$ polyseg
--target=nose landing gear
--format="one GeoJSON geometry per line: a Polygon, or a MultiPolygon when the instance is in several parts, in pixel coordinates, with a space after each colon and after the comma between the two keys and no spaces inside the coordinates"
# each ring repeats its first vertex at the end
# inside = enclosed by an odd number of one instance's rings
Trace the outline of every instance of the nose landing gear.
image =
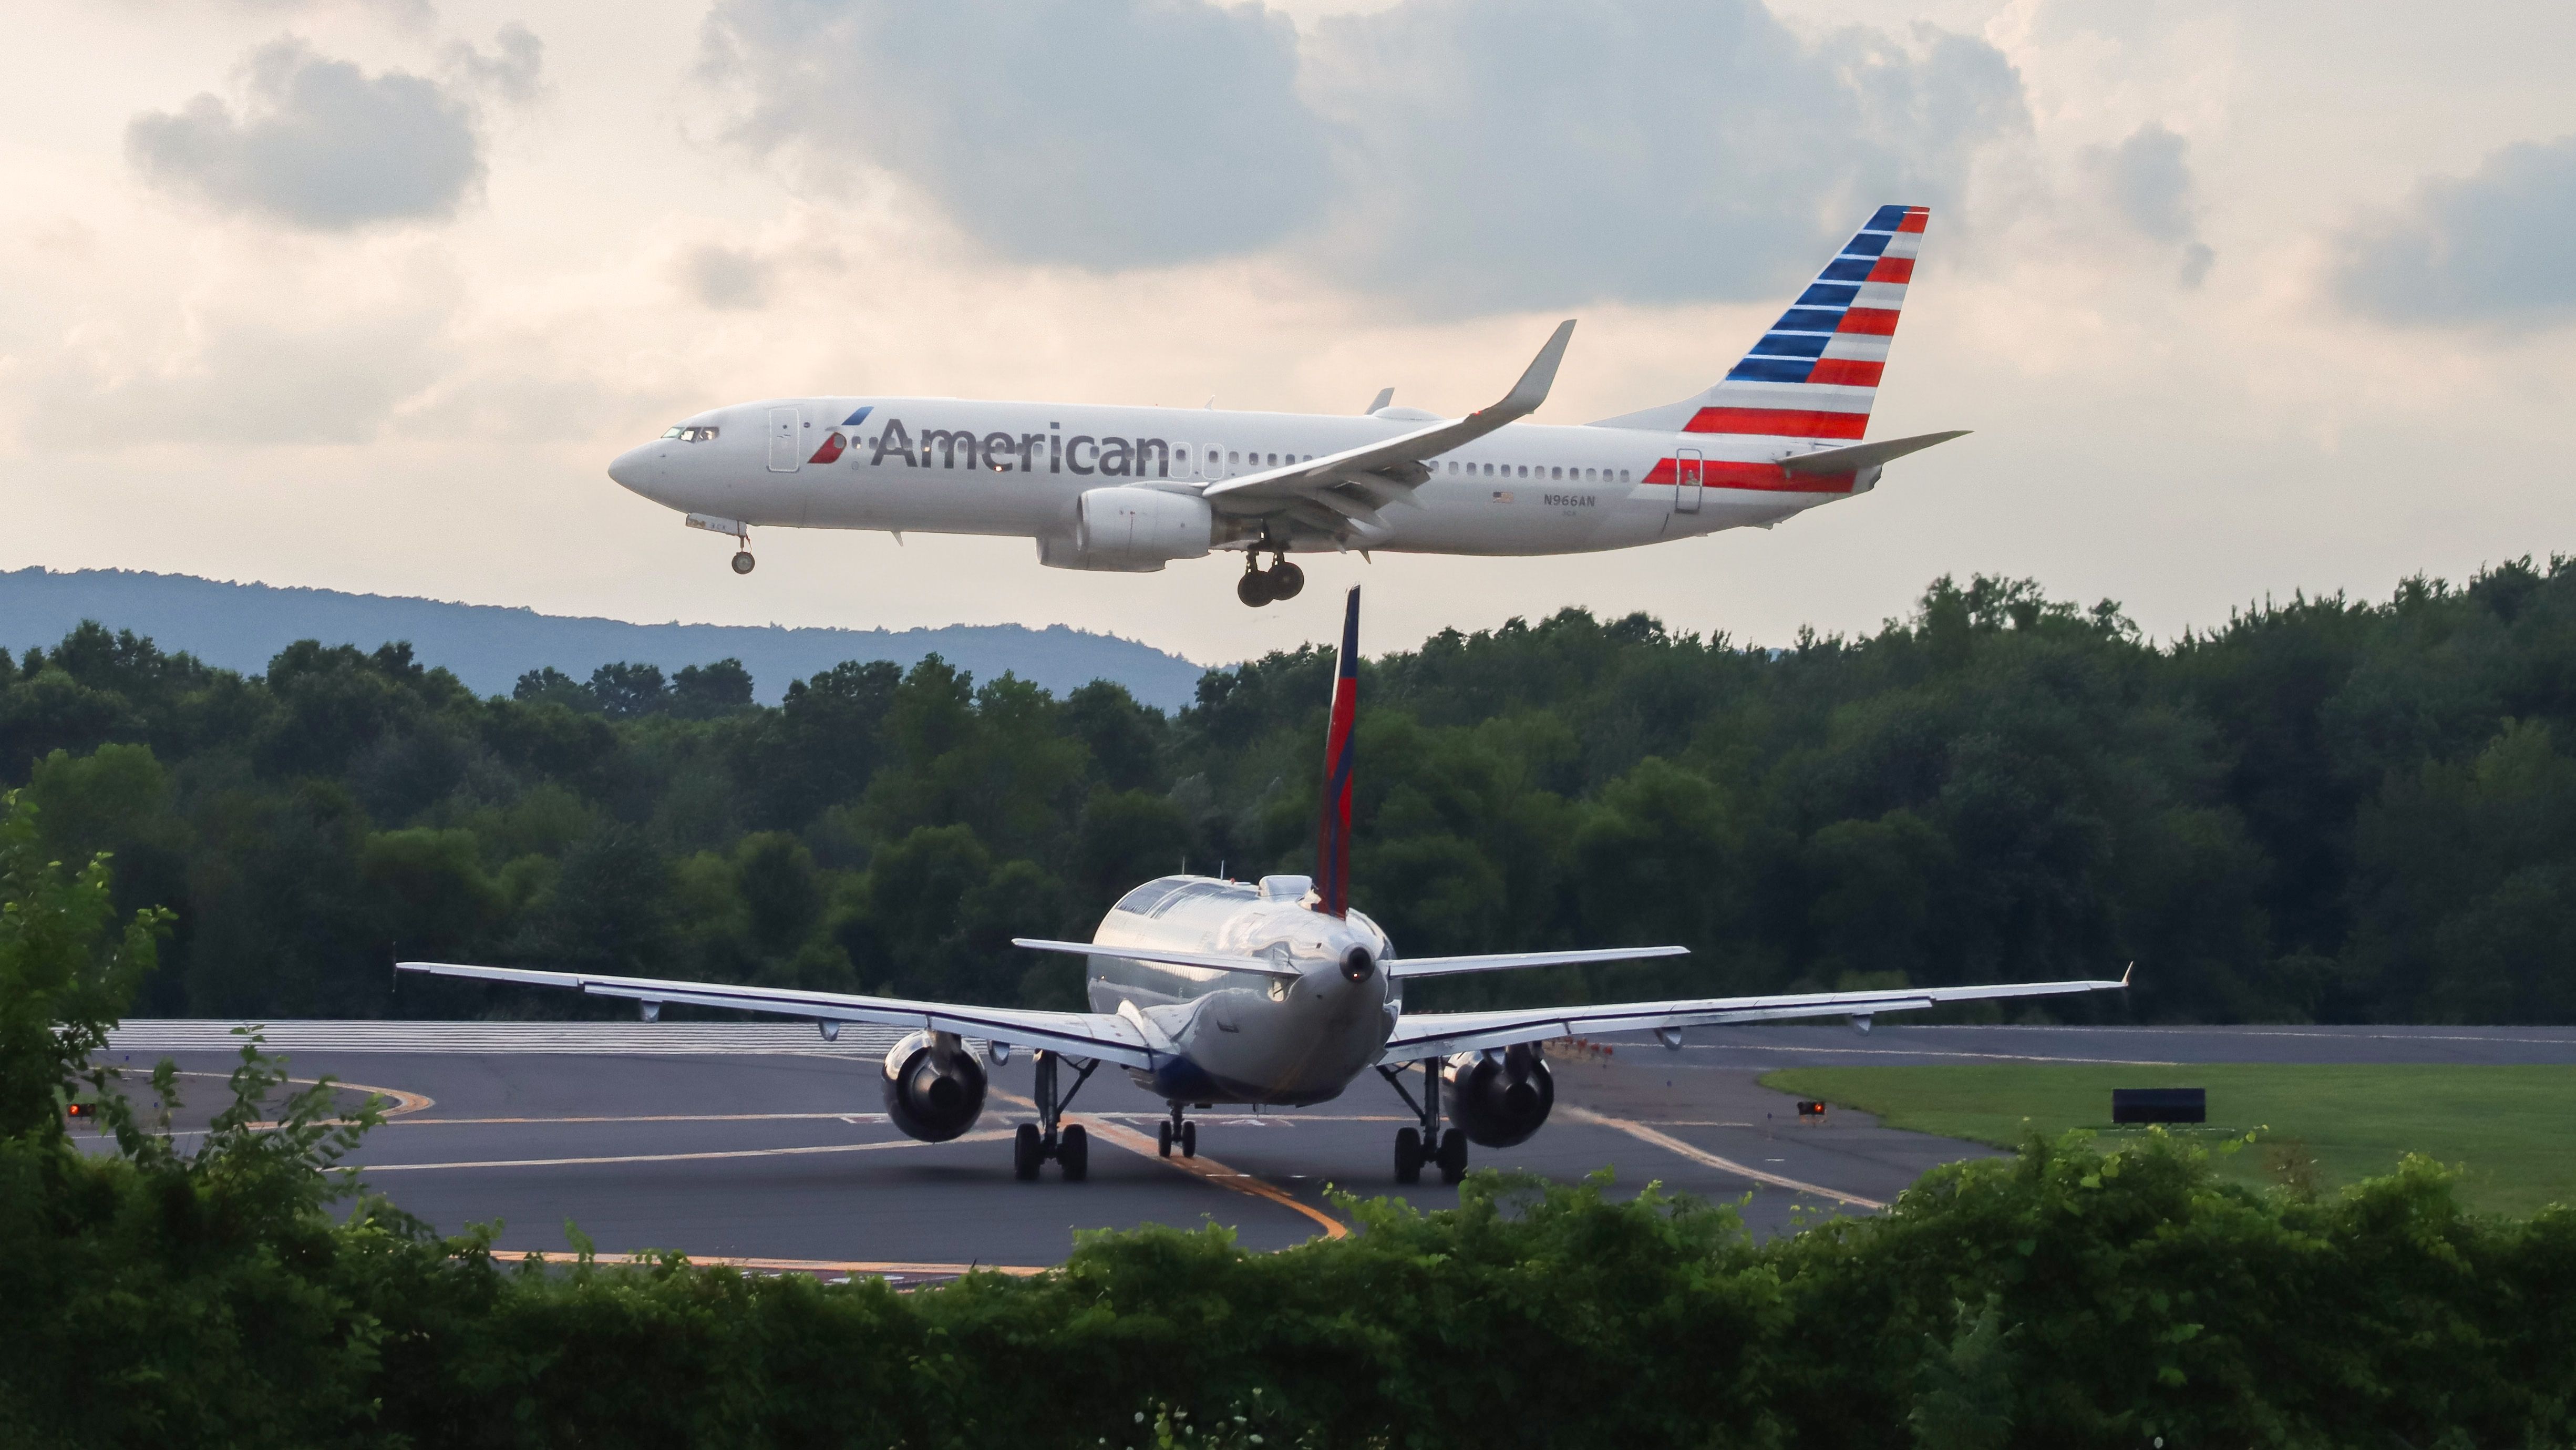
{"type": "Polygon", "coordinates": [[[1266,571],[1259,568],[1257,553],[1247,551],[1246,569],[1237,586],[1238,599],[1247,606],[1258,608],[1268,603],[1293,599],[1302,589],[1304,577],[1300,567],[1287,561],[1283,551],[1274,551],[1272,567],[1266,571]]]}
{"type": "Polygon", "coordinates": [[[1197,1141],[1196,1123],[1185,1120],[1182,1105],[1176,1102],[1171,1105],[1171,1118],[1157,1126],[1158,1155],[1169,1159],[1176,1144],[1184,1158],[1195,1158],[1197,1141]]]}
{"type": "Polygon", "coordinates": [[[754,556],[746,550],[740,550],[731,557],[731,567],[737,575],[747,575],[753,572],[756,562],[754,556]]]}

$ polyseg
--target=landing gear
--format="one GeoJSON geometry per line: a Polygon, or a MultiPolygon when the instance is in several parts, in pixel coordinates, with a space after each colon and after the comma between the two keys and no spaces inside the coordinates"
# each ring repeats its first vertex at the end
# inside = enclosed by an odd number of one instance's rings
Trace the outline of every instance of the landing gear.
{"type": "Polygon", "coordinates": [[[1180,1130],[1179,1145],[1183,1158],[1196,1158],[1197,1131],[1195,1122],[1184,1122],[1180,1130]]]}
{"type": "Polygon", "coordinates": [[[1469,1142],[1462,1130],[1451,1128],[1442,1133],[1437,1159],[1443,1184],[1455,1185],[1463,1179],[1468,1165],[1469,1142]]]}
{"type": "Polygon", "coordinates": [[[731,557],[731,566],[736,575],[747,575],[753,572],[756,562],[754,556],[746,550],[740,550],[731,557]]]}
{"type": "Polygon", "coordinates": [[[1168,1122],[1158,1124],[1157,1139],[1158,1155],[1167,1159],[1171,1156],[1175,1139],[1175,1132],[1172,1124],[1168,1122]]]}
{"type": "Polygon", "coordinates": [[[1087,1180],[1087,1131],[1080,1125],[1061,1125],[1062,1113],[1098,1066],[1098,1060],[1075,1060],[1077,1076],[1071,1088],[1059,1092],[1061,1053],[1041,1050],[1034,1054],[1034,1094],[1041,1121],[1021,1124],[1014,1134],[1013,1164],[1015,1177],[1021,1181],[1036,1181],[1046,1160],[1055,1159],[1068,1183],[1087,1180]]]}
{"type": "Polygon", "coordinates": [[[1272,567],[1266,571],[1260,569],[1256,552],[1247,551],[1245,572],[1238,581],[1237,592],[1239,600],[1247,606],[1258,608],[1268,603],[1292,599],[1302,590],[1304,579],[1302,569],[1286,560],[1283,551],[1274,551],[1272,567]]]}
{"type": "Polygon", "coordinates": [[[1419,1102],[1405,1089],[1400,1068],[1381,1064],[1377,1070],[1419,1117],[1419,1126],[1399,1129],[1395,1139],[1395,1177],[1400,1184],[1418,1183],[1423,1166],[1437,1163],[1443,1183],[1454,1185],[1462,1180],[1468,1164],[1469,1144],[1463,1132],[1453,1127],[1444,1132],[1439,1128],[1441,1059],[1428,1057],[1419,1063],[1424,1073],[1425,1091],[1419,1102]]]}
{"type": "Polygon", "coordinates": [[[1160,1155],[1169,1159],[1176,1144],[1184,1158],[1195,1158],[1197,1140],[1196,1123],[1184,1120],[1182,1104],[1175,1102],[1170,1105],[1171,1113],[1168,1120],[1158,1125],[1157,1142],[1160,1155]]]}

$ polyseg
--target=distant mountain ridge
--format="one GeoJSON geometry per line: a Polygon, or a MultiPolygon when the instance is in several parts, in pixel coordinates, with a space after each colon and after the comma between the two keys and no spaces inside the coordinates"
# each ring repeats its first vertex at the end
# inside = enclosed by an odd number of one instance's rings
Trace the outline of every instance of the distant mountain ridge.
{"type": "Polygon", "coordinates": [[[654,663],[667,673],[729,657],[741,660],[752,674],[757,698],[775,703],[788,683],[849,660],[889,660],[907,667],[933,652],[982,681],[1009,672],[1061,694],[1095,679],[1115,680],[1141,702],[1171,711],[1191,701],[1203,666],[1135,641],[1060,626],[966,625],[900,630],[634,623],[604,618],[544,615],[524,607],[477,605],[124,570],[53,571],[33,567],[0,573],[0,647],[51,646],[84,619],[150,637],[166,650],[184,650],[213,665],[258,675],[281,648],[301,638],[373,647],[407,639],[422,663],[445,667],[482,695],[508,694],[522,673],[550,665],[580,680],[603,663],[654,663]]]}

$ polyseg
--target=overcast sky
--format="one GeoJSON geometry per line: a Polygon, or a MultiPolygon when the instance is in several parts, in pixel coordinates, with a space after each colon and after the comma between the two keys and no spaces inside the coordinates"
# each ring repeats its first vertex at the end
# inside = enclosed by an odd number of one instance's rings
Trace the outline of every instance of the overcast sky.
{"type": "Polygon", "coordinates": [[[1338,585],[1370,583],[1372,653],[1573,603],[1755,642],[1875,627],[1940,573],[2035,575],[2056,595],[2116,599],[2159,637],[2297,589],[2383,595],[2400,577],[2576,548],[2567,437],[2576,421],[2576,6],[1941,0],[1421,0],[1228,7],[1121,0],[634,0],[586,5],[413,0],[107,0],[20,13],[0,121],[0,566],[126,567],[654,620],[883,626],[1066,621],[1222,662],[1329,633],[1338,585]],[[1970,427],[1975,436],[1895,466],[1876,492],[1766,531],[1572,559],[1312,559],[1304,597],[1257,613],[1233,603],[1230,557],[1130,577],[1041,570],[1028,541],[760,530],[750,579],[725,569],[727,546],[605,479],[608,458],[698,408],[774,395],[899,393],[1353,411],[1388,384],[1401,402],[1455,413],[1497,397],[1559,316],[1583,320],[1543,421],[1577,423],[1687,395],[1717,378],[1858,221],[1880,202],[1930,204],[1934,215],[1870,436],[1970,427]]]}

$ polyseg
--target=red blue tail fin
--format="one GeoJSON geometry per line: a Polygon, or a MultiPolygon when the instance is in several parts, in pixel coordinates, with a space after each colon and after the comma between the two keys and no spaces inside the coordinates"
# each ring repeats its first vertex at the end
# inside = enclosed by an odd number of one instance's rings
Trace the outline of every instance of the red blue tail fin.
{"type": "Polygon", "coordinates": [[[1926,207],[1882,205],[1723,380],[1701,394],[1674,404],[1606,420],[1596,426],[1848,442],[1862,439],[1928,219],[1926,207]]]}
{"type": "Polygon", "coordinates": [[[1349,590],[1330,709],[1324,788],[1319,816],[1316,880],[1320,911],[1338,917],[1348,914],[1354,719],[1356,709],[1360,591],[1356,585],[1349,590]]]}

